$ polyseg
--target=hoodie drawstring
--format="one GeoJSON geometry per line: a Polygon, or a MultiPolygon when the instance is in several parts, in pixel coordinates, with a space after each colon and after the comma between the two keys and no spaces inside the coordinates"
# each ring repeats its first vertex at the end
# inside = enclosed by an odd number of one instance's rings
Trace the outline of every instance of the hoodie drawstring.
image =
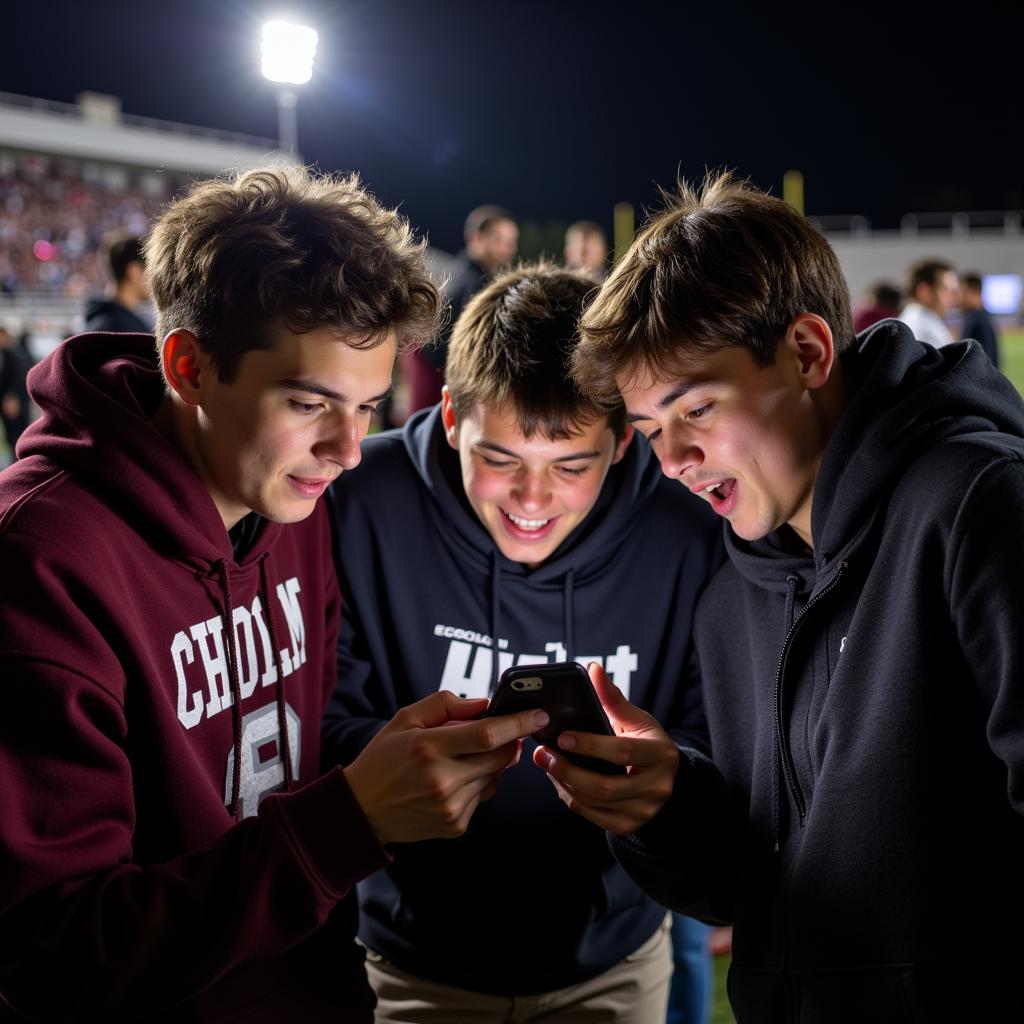
{"type": "Polygon", "coordinates": [[[229,811],[236,821],[239,817],[241,762],[241,695],[239,679],[237,651],[233,615],[233,604],[226,558],[217,563],[220,575],[221,588],[225,604],[223,613],[227,640],[228,664],[227,668],[232,697],[233,754],[232,793],[229,811]]]}
{"type": "Polygon", "coordinates": [[[788,635],[793,624],[795,599],[796,590],[799,582],[799,577],[794,574],[791,574],[786,578],[787,588],[784,617],[784,632],[788,635]]]}
{"type": "MultiPolygon", "coordinates": [[[[235,820],[239,820],[240,811],[242,748],[242,725],[240,676],[230,580],[227,559],[220,559],[217,564],[224,603],[223,614],[227,639],[228,673],[232,697],[233,756],[232,790],[229,812],[235,820]]],[[[293,775],[290,742],[282,676],[276,661],[278,648],[270,600],[270,589],[266,567],[267,553],[259,559],[262,598],[266,611],[273,657],[277,671],[277,690],[276,697],[280,754],[284,767],[285,790],[291,790],[293,783],[293,775]]]]}
{"type": "Polygon", "coordinates": [[[500,602],[501,568],[499,552],[495,548],[491,553],[491,595],[490,608],[491,618],[490,625],[492,664],[492,676],[489,696],[493,696],[496,689],[500,673],[499,668],[500,602]]]}
{"type": "Polygon", "coordinates": [[[575,661],[574,608],[574,569],[570,568],[566,575],[563,596],[564,632],[566,639],[567,661],[575,661]]]}
{"type": "MultiPolygon", "coordinates": [[[[780,845],[781,797],[782,750],[781,744],[778,739],[774,745],[774,754],[771,764],[770,786],[771,792],[771,828],[773,851],[778,852],[780,845]]],[[[796,590],[799,583],[799,577],[791,573],[786,579],[787,586],[784,616],[784,633],[787,637],[793,625],[796,590]]],[[[777,730],[782,728],[781,718],[782,708],[776,708],[777,730]]]]}
{"type": "MultiPolygon", "coordinates": [[[[293,783],[293,772],[286,706],[282,673],[279,667],[276,694],[280,755],[283,762],[285,791],[291,790],[293,783]]],[[[267,575],[268,552],[264,552],[259,559],[261,585],[267,612],[268,628],[275,660],[279,649],[270,607],[270,587],[267,575]]]]}

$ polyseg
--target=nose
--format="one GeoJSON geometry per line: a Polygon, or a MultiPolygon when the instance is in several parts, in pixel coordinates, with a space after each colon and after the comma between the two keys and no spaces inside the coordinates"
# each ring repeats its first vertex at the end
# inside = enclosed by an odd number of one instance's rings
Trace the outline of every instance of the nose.
{"type": "Polygon", "coordinates": [[[549,501],[550,493],[545,474],[531,472],[523,469],[518,476],[512,491],[512,496],[522,511],[530,513],[539,511],[546,507],[549,501]]]}
{"type": "Polygon", "coordinates": [[[361,451],[360,444],[366,432],[354,417],[345,417],[341,423],[318,444],[317,456],[326,460],[334,462],[346,471],[355,468],[361,460],[361,451]]]}
{"type": "Polygon", "coordinates": [[[703,453],[700,447],[694,442],[685,429],[678,428],[666,432],[657,453],[664,475],[673,479],[679,479],[689,470],[699,467],[703,461],[703,453]]]}

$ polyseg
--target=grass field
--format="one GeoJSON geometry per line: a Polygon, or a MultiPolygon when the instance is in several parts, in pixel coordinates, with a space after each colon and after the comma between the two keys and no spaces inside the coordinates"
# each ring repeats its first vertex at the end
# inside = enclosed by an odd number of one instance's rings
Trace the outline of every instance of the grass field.
{"type": "Polygon", "coordinates": [[[1013,331],[1003,331],[1000,340],[1000,355],[1003,372],[1013,381],[1019,391],[1024,396],[1024,329],[1018,329],[1013,331]]]}
{"type": "MultiPolygon", "coordinates": [[[[1015,385],[1020,393],[1024,396],[1024,328],[1012,331],[1003,331],[1000,338],[1000,351],[1001,367],[1003,371],[1015,385]]],[[[715,994],[712,1018],[712,1024],[735,1024],[734,1018],[730,1010],[726,993],[726,980],[729,963],[729,956],[716,956],[715,961],[715,994]]]]}

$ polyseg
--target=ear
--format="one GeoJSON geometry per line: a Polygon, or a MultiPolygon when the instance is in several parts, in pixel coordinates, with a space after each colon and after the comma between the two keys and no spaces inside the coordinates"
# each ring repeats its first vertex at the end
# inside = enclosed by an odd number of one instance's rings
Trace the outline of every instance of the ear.
{"type": "Polygon", "coordinates": [[[617,444],[615,452],[612,460],[612,464],[618,463],[624,457],[626,450],[634,435],[634,426],[631,424],[626,424],[622,437],[617,444]]]}
{"type": "Polygon", "coordinates": [[[197,339],[191,332],[181,329],[177,329],[169,333],[164,340],[161,352],[162,366],[165,378],[173,391],[186,405],[199,406],[201,399],[204,375],[216,373],[207,355],[202,349],[197,339]]]}
{"type": "Polygon", "coordinates": [[[835,357],[834,340],[828,323],[817,314],[801,313],[793,320],[788,329],[782,343],[786,350],[792,355],[801,383],[805,389],[812,390],[823,386],[828,380],[833,368],[835,357]]]}
{"type": "Polygon", "coordinates": [[[458,450],[458,428],[456,412],[447,385],[443,385],[442,389],[441,410],[441,416],[445,431],[445,435],[449,445],[454,449],[458,450]]]}

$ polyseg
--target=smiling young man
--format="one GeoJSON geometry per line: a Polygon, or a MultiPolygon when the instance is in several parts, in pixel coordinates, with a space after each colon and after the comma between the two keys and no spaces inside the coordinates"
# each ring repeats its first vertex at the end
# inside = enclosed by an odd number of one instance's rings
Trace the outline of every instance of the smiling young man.
{"type": "MultiPolygon", "coordinates": [[[[346,764],[401,706],[436,691],[486,698],[506,666],[572,660],[600,662],[624,694],[656,717],[679,743],[702,745],[704,724],[690,638],[691,618],[698,594],[718,561],[718,529],[700,502],[670,485],[623,419],[622,406],[603,412],[579,394],[567,377],[579,317],[594,281],[580,274],[542,264],[505,273],[476,295],[453,328],[444,400],[399,430],[368,438],[356,487],[343,477],[335,487],[343,602],[338,687],[325,720],[324,753],[346,764]]],[[[567,812],[537,766],[524,756],[457,842],[396,848],[393,863],[360,886],[361,938],[369,948],[368,971],[378,997],[377,1021],[506,1021],[514,1009],[517,1020],[650,1022],[664,1019],[671,965],[664,910],[642,895],[611,857],[603,831],[567,812]]],[[[633,765],[630,784],[636,804],[653,803],[671,783],[677,748],[660,730],[633,765]]],[[[612,724],[628,732],[632,723],[616,717],[612,724]]]]}
{"type": "MultiPolygon", "coordinates": [[[[710,921],[735,923],[729,993],[738,1023],[855,1024],[923,1020],[1018,1020],[1024,1013],[1018,966],[1024,957],[1024,675],[1021,613],[1024,603],[1024,404],[974,342],[934,349],[891,320],[854,337],[845,282],[833,250],[805,219],[781,201],[721,175],[697,194],[688,188],[644,229],[583,317],[574,377],[595,401],[625,402],[628,418],[648,439],[666,475],[704,498],[725,522],[728,559],[700,599],[695,628],[711,742],[711,758],[683,749],[672,795],[652,821],[625,830],[606,815],[617,784],[570,765],[554,751],[538,751],[565,800],[581,814],[614,830],[615,854],[647,892],[666,905],[710,921]]],[[[621,738],[575,737],[578,752],[621,760],[621,738]]],[[[622,703],[595,671],[598,688],[613,709],[622,703]]]]}
{"type": "Polygon", "coordinates": [[[320,495],[338,475],[356,466],[371,413],[389,389],[396,346],[431,335],[439,301],[405,221],[381,207],[351,179],[320,178],[291,167],[198,184],[159,219],[147,244],[147,264],[158,309],[158,347],[151,335],[87,334],[70,339],[34,370],[29,386],[43,416],[21,439],[19,464],[0,475],[0,760],[0,1019],[125,1021],[372,1021],[373,1001],[356,944],[354,883],[388,861],[385,844],[459,834],[536,722],[509,718],[479,724],[484,702],[437,695],[395,716],[349,766],[320,776],[320,717],[334,684],[339,602],[328,517],[320,495]]]}

